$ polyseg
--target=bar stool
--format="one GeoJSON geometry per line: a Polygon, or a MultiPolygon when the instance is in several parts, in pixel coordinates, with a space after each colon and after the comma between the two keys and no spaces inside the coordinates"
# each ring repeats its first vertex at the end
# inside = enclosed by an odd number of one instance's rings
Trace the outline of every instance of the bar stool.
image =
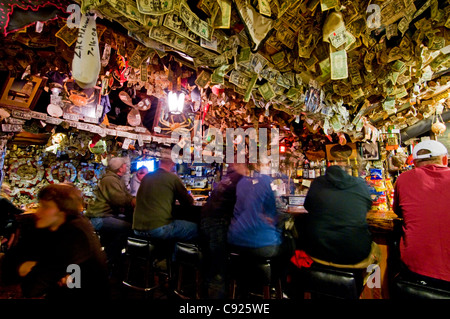
{"type": "MultiPolygon", "coordinates": [[[[161,277],[169,279],[170,277],[170,267],[167,272],[166,272],[156,267],[157,258],[166,258],[167,254],[163,252],[168,248],[162,242],[155,240],[134,235],[128,237],[126,247],[123,253],[125,266],[124,276],[122,282],[123,285],[136,291],[147,293],[162,287],[161,277]]],[[[166,261],[169,265],[169,260],[166,261]]]]}
{"type": "Polygon", "coordinates": [[[429,280],[423,277],[419,278],[415,278],[411,276],[405,274],[399,273],[394,278],[392,296],[393,299],[450,299],[450,282],[435,281],[430,278],[429,280]]]}
{"type": "Polygon", "coordinates": [[[185,242],[176,242],[174,250],[174,261],[178,267],[178,274],[177,283],[175,291],[176,294],[183,299],[190,299],[182,290],[184,282],[184,275],[187,267],[188,268],[194,271],[194,281],[195,299],[200,299],[201,291],[201,270],[200,272],[203,257],[202,252],[198,244],[185,242]]]}
{"type": "Polygon", "coordinates": [[[300,268],[300,282],[302,286],[304,296],[313,298],[349,299],[358,299],[364,287],[364,274],[367,274],[366,269],[345,269],[332,267],[315,262],[308,268],[300,268]]]}
{"type": "Polygon", "coordinates": [[[274,270],[274,263],[275,259],[271,258],[257,258],[235,251],[230,251],[229,256],[230,290],[230,299],[235,299],[238,286],[244,286],[251,287],[252,283],[262,285],[262,295],[263,299],[271,299],[270,289],[274,286],[276,293],[276,299],[283,299],[283,294],[280,275],[279,277],[274,270]]]}

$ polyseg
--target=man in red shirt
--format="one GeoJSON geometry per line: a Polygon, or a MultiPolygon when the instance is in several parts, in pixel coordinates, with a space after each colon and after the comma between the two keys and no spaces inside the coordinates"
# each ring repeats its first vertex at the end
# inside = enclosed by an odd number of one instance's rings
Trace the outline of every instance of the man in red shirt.
{"type": "Polygon", "coordinates": [[[450,282],[450,197],[447,193],[450,189],[450,170],[448,166],[448,153],[444,145],[434,140],[429,140],[418,143],[413,150],[414,169],[403,173],[399,176],[395,184],[394,211],[398,216],[403,218],[403,232],[400,244],[401,260],[410,271],[417,274],[445,281],[450,282]]]}

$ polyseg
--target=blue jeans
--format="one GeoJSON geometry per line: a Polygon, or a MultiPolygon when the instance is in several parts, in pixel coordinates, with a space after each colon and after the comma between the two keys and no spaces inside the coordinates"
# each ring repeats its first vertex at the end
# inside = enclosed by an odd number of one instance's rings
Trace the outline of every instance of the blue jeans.
{"type": "Polygon", "coordinates": [[[170,224],[166,225],[150,230],[134,230],[134,233],[139,236],[155,238],[166,240],[184,240],[188,241],[194,239],[198,237],[198,227],[195,223],[183,220],[173,220],[170,224]]]}
{"type": "Polygon", "coordinates": [[[131,234],[131,224],[128,222],[118,218],[112,217],[103,217],[91,218],[90,221],[94,228],[100,235],[101,242],[104,247],[109,263],[113,263],[117,262],[121,256],[122,249],[126,246],[127,237],[131,234]]]}

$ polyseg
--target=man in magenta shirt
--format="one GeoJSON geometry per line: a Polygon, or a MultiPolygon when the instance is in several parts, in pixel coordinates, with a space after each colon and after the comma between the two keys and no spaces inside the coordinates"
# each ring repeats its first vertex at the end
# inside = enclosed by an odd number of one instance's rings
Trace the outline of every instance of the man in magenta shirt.
{"type": "Polygon", "coordinates": [[[400,244],[401,259],[404,264],[411,272],[421,275],[445,281],[450,282],[450,197],[448,193],[450,189],[450,168],[448,168],[448,156],[446,147],[439,142],[431,140],[418,143],[413,150],[414,169],[403,173],[399,176],[395,184],[394,211],[398,216],[404,218],[403,233],[400,244]]]}

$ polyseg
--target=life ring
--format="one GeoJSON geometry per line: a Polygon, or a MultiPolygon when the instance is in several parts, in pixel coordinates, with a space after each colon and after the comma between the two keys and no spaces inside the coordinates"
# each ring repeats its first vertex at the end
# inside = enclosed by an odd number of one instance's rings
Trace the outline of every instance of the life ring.
{"type": "Polygon", "coordinates": [[[98,181],[98,175],[94,167],[94,164],[90,163],[89,164],[83,163],[80,164],[81,168],[79,168],[77,178],[78,176],[78,181],[80,184],[92,186],[92,185],[96,185],[98,181]],[[86,179],[84,175],[88,175],[86,177],[89,177],[86,179]],[[85,174],[87,173],[91,174],[89,175],[85,174]]]}
{"type": "Polygon", "coordinates": [[[57,170],[58,176],[59,177],[63,174],[64,178],[63,182],[69,182],[73,183],[75,180],[77,176],[77,171],[75,167],[72,163],[65,161],[61,162],[57,162],[53,163],[50,167],[46,168],[46,178],[48,182],[52,184],[61,182],[59,178],[55,179],[54,174],[55,170],[57,170]]]}
{"type": "Polygon", "coordinates": [[[34,186],[41,181],[44,175],[44,171],[43,167],[37,164],[36,161],[32,160],[29,158],[21,158],[14,162],[10,165],[8,174],[11,182],[15,186],[21,188],[28,188],[34,186]],[[27,175],[20,174],[21,168],[26,165],[34,166],[35,172],[32,177],[27,175]]]}

